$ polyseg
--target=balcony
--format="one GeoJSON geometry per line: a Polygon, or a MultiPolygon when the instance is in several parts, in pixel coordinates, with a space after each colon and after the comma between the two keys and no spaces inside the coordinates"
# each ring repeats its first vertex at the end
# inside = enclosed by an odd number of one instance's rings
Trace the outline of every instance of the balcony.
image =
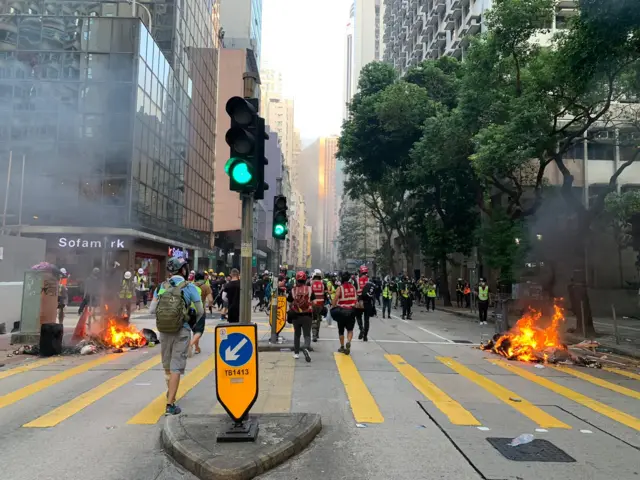
{"type": "Polygon", "coordinates": [[[434,0],[434,7],[435,11],[439,14],[444,12],[446,9],[446,0],[434,0]]]}
{"type": "Polygon", "coordinates": [[[460,8],[461,4],[461,0],[449,0],[451,1],[450,6],[451,10],[460,8]]]}
{"type": "Polygon", "coordinates": [[[446,43],[447,39],[446,32],[438,32],[435,37],[434,40],[434,48],[440,48],[447,44],[446,43]]]}
{"type": "Polygon", "coordinates": [[[574,0],[559,0],[557,3],[556,7],[560,9],[575,9],[576,5],[576,1],[574,0]]]}
{"type": "Polygon", "coordinates": [[[472,35],[474,35],[480,32],[481,28],[481,16],[479,15],[475,14],[470,16],[468,21],[467,24],[467,34],[472,35]]]}
{"type": "Polygon", "coordinates": [[[444,20],[444,29],[447,30],[453,30],[455,27],[455,19],[453,15],[453,13],[448,13],[444,20]]]}

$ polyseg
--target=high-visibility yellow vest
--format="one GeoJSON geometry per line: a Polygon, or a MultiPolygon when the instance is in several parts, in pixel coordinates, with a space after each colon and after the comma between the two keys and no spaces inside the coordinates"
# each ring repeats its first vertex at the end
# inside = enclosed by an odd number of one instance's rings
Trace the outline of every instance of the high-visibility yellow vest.
{"type": "Polygon", "coordinates": [[[431,298],[435,298],[436,296],[436,288],[434,287],[427,287],[427,296],[431,298]]]}
{"type": "Polygon", "coordinates": [[[480,301],[487,301],[489,296],[489,287],[487,286],[483,287],[479,287],[479,291],[478,298],[480,301]]]}
{"type": "Polygon", "coordinates": [[[119,298],[124,299],[131,299],[133,296],[133,283],[123,278],[122,285],[119,295],[119,298]]]}
{"type": "Polygon", "coordinates": [[[383,298],[387,299],[391,299],[392,297],[392,293],[388,286],[385,286],[382,293],[383,298]]]}
{"type": "MultiPolygon", "coordinates": [[[[202,290],[200,286],[196,285],[195,285],[201,298],[202,298],[202,290]]],[[[195,309],[195,304],[192,302],[190,306],[190,308],[195,309]]]]}

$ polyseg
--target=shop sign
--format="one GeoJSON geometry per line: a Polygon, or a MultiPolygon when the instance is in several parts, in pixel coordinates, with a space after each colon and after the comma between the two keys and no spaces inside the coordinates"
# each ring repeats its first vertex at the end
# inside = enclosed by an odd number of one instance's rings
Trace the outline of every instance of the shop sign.
{"type": "MultiPolygon", "coordinates": [[[[59,248],[73,248],[96,249],[102,249],[105,239],[90,239],[82,237],[59,237],[57,243],[59,248]]],[[[111,239],[107,238],[104,248],[111,249],[125,249],[125,240],[120,238],[113,238],[111,239]]]]}
{"type": "Polygon", "coordinates": [[[168,256],[171,257],[184,258],[188,260],[189,256],[188,250],[179,248],[177,247],[169,247],[168,250],[168,256]]]}

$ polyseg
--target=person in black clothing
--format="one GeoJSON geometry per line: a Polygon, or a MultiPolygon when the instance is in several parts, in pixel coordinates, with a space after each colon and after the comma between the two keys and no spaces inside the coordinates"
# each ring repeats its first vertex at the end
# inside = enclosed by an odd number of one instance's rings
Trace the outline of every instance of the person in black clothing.
{"type": "Polygon", "coordinates": [[[224,285],[223,296],[225,301],[228,302],[228,311],[227,318],[229,323],[239,323],[240,303],[240,290],[239,271],[235,268],[231,270],[231,280],[224,285]]]}

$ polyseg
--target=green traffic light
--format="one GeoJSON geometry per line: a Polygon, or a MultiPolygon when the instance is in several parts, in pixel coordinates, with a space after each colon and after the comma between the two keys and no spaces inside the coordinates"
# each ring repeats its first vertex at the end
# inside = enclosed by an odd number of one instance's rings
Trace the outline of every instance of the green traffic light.
{"type": "Polygon", "coordinates": [[[247,163],[242,162],[235,164],[231,174],[232,179],[237,183],[241,185],[245,185],[251,182],[253,178],[253,176],[248,167],[247,163]]]}
{"type": "Polygon", "coordinates": [[[235,159],[236,158],[230,158],[226,163],[224,169],[225,167],[225,172],[228,176],[229,173],[229,170],[231,166],[231,165],[235,159]]]}
{"type": "Polygon", "coordinates": [[[285,232],[285,227],[282,225],[278,224],[274,226],[274,234],[278,236],[280,236],[284,234],[285,232]]]}

